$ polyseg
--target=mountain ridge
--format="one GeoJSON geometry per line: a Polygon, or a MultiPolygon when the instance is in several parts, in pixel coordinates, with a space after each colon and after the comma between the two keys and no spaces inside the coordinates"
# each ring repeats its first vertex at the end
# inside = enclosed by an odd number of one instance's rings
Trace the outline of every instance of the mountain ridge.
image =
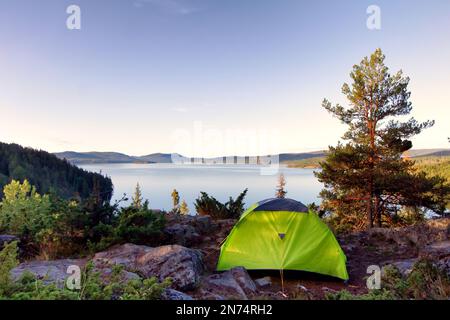
{"type": "MultiPolygon", "coordinates": [[[[172,163],[172,154],[168,153],[153,153],[141,156],[131,156],[123,153],[115,152],[100,152],[96,151],[86,152],[64,151],[65,152],[52,153],[60,159],[65,159],[71,163],[76,164],[87,164],[110,163],[172,163]]],[[[317,150],[319,151],[292,153],[282,153],[278,154],[280,163],[299,160],[302,160],[324,156],[326,152],[325,150],[317,150]]],[[[446,148],[437,148],[433,149],[414,149],[407,152],[406,156],[413,158],[427,156],[441,156],[450,155],[450,149],[446,148]]],[[[245,163],[245,156],[222,156],[224,157],[201,158],[209,162],[220,163],[223,158],[236,158],[239,163],[245,163]]],[[[190,159],[179,154],[174,154],[181,158],[190,159]]]]}

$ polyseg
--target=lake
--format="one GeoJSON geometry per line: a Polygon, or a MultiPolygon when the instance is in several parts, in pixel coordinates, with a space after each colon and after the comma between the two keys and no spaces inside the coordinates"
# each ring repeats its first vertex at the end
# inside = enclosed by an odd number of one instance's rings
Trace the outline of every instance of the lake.
{"type": "MultiPolygon", "coordinates": [[[[268,198],[274,197],[276,187],[278,180],[278,175],[261,175],[260,167],[251,165],[189,165],[167,164],[90,164],[88,165],[78,165],[83,169],[94,172],[101,172],[111,177],[114,185],[114,193],[113,200],[119,200],[125,192],[130,200],[137,182],[140,184],[144,200],[148,198],[151,208],[170,210],[172,206],[171,192],[175,188],[179,192],[181,200],[185,199],[189,206],[191,213],[195,212],[193,202],[203,190],[223,203],[231,196],[235,199],[245,188],[249,188],[245,201],[246,207],[258,201],[268,198]]],[[[307,169],[280,167],[279,171],[285,175],[286,183],[287,197],[295,199],[307,204],[314,202],[320,203],[318,195],[323,185],[315,178],[313,173],[315,169],[307,169]]]]}

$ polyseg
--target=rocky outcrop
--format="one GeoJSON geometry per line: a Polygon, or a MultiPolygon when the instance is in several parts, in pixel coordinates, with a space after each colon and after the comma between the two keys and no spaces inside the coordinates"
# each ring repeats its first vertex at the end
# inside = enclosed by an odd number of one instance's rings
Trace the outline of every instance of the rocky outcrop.
{"type": "Polygon", "coordinates": [[[382,268],[382,275],[384,275],[386,271],[386,267],[391,266],[395,267],[400,273],[402,276],[407,277],[412,271],[415,264],[418,260],[417,258],[413,258],[411,259],[407,259],[395,261],[390,261],[385,263],[385,264],[382,268]]]}
{"type": "Polygon", "coordinates": [[[446,240],[448,241],[443,241],[434,243],[427,246],[422,249],[419,256],[433,260],[437,267],[446,273],[450,278],[450,240],[446,240]]]}
{"type": "Polygon", "coordinates": [[[123,266],[127,270],[132,272],[138,270],[137,261],[139,257],[152,250],[152,248],[147,246],[131,244],[123,244],[125,245],[114,246],[105,251],[95,254],[93,261],[97,268],[110,267],[114,265],[119,265],[123,266]]]}
{"type": "Polygon", "coordinates": [[[174,288],[184,291],[194,289],[197,285],[200,279],[200,276],[203,271],[203,266],[201,254],[199,251],[176,245],[157,247],[138,258],[138,271],[147,277],[156,276],[161,280],[168,277],[172,278],[172,284],[174,288]]]}
{"type": "Polygon", "coordinates": [[[395,267],[400,272],[402,276],[407,277],[412,271],[415,264],[421,259],[427,259],[450,276],[450,241],[440,241],[427,245],[419,250],[419,254],[416,258],[404,259],[384,262],[384,266],[382,271],[384,272],[385,268],[390,265],[395,267]]]}
{"type": "Polygon", "coordinates": [[[123,245],[114,247],[109,250],[96,254],[93,259],[94,265],[99,268],[110,266],[117,264],[124,266],[125,270],[138,273],[144,277],[150,277],[155,276],[161,281],[169,277],[172,279],[172,284],[173,288],[183,291],[192,290],[198,285],[203,269],[201,253],[197,250],[187,248],[177,245],[171,245],[152,248],[145,246],[141,246],[130,244],[123,245]]]}
{"type": "Polygon", "coordinates": [[[192,226],[178,223],[171,226],[166,227],[163,232],[169,239],[169,243],[174,243],[185,246],[188,245],[192,245],[201,242],[201,235],[195,231],[197,230],[192,226]]]}
{"type": "Polygon", "coordinates": [[[11,235],[0,235],[0,250],[2,250],[4,246],[5,245],[14,241],[18,241],[19,243],[20,239],[18,237],[11,235]]]}
{"type": "Polygon", "coordinates": [[[255,283],[257,286],[262,288],[271,286],[272,282],[272,281],[271,277],[267,276],[267,277],[260,278],[255,280],[255,283]]]}
{"type": "Polygon", "coordinates": [[[394,243],[400,247],[409,247],[407,246],[423,247],[435,242],[446,241],[449,237],[449,232],[450,218],[443,218],[439,219],[432,219],[420,224],[401,228],[374,228],[368,231],[368,236],[383,241],[394,243]]]}
{"type": "Polygon", "coordinates": [[[21,278],[26,272],[33,274],[37,279],[42,280],[46,284],[54,284],[60,287],[64,287],[67,277],[73,273],[67,271],[70,271],[69,267],[76,266],[83,270],[87,260],[81,259],[63,259],[65,260],[43,261],[35,261],[23,263],[18,266],[11,271],[11,275],[13,279],[17,280],[21,278]]]}
{"type": "Polygon", "coordinates": [[[169,288],[164,291],[161,298],[163,300],[194,300],[192,297],[182,292],[172,289],[169,288]]]}
{"type": "Polygon", "coordinates": [[[448,241],[442,241],[434,243],[424,247],[420,252],[420,255],[424,257],[428,257],[436,259],[441,259],[450,257],[450,240],[446,240],[448,241]]]}
{"type": "MultiPolygon", "coordinates": [[[[93,272],[98,272],[100,276],[101,282],[107,285],[110,281],[114,274],[114,272],[112,268],[94,268],[93,272]]],[[[138,275],[138,274],[124,270],[122,270],[120,274],[119,279],[120,283],[126,283],[132,280],[137,280],[142,278],[138,275]]]]}
{"type": "Polygon", "coordinates": [[[198,292],[200,299],[218,300],[231,299],[237,299],[246,300],[257,293],[256,285],[243,267],[237,267],[219,274],[215,274],[205,277],[201,282],[200,288],[198,292]]]}
{"type": "MultiPolygon", "coordinates": [[[[199,282],[203,269],[202,257],[199,251],[176,245],[163,246],[154,248],[130,244],[124,244],[96,254],[92,260],[94,267],[94,272],[99,272],[101,279],[107,284],[113,273],[113,266],[118,265],[123,266],[123,270],[121,274],[121,281],[127,281],[140,278],[141,276],[145,278],[156,277],[161,281],[169,277],[172,279],[172,289],[185,291],[195,289],[199,282]]],[[[12,278],[18,280],[25,272],[29,272],[42,281],[47,284],[55,284],[60,287],[63,287],[68,276],[72,274],[68,268],[72,266],[78,266],[82,271],[88,261],[84,259],[77,260],[71,259],[63,259],[65,260],[43,261],[37,261],[22,263],[11,271],[12,278]]],[[[188,297],[178,293],[174,290],[166,292],[166,298],[188,299],[188,297]]]]}
{"type": "Polygon", "coordinates": [[[194,216],[191,222],[192,226],[194,226],[194,227],[198,233],[203,234],[207,234],[213,231],[214,227],[212,220],[210,216],[194,216]]]}
{"type": "Polygon", "coordinates": [[[201,243],[204,237],[213,232],[218,227],[214,224],[209,216],[185,216],[177,214],[169,214],[166,216],[167,224],[163,231],[163,232],[166,237],[166,242],[172,244],[176,244],[184,246],[192,246],[201,243]]]}

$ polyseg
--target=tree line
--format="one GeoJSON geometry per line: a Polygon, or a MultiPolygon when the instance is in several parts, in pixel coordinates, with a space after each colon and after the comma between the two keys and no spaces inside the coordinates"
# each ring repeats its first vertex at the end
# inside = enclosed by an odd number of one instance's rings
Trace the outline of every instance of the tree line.
{"type": "Polygon", "coordinates": [[[94,194],[103,201],[109,202],[113,193],[113,185],[110,178],[97,173],[88,172],[71,164],[67,160],[62,160],[47,152],[30,148],[25,148],[17,144],[12,144],[0,143],[0,197],[3,196],[2,191],[5,185],[14,180],[22,181],[26,179],[36,188],[37,192],[44,194],[49,193],[54,193],[59,196],[67,199],[74,198],[86,199],[93,194],[94,194]]]}

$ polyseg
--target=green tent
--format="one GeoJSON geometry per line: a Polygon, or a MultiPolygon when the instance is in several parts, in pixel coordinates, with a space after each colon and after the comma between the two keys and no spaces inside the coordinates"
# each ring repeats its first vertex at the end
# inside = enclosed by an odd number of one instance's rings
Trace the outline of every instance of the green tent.
{"type": "Polygon", "coordinates": [[[217,268],[218,271],[228,270],[234,267],[242,266],[249,270],[300,270],[332,276],[345,280],[349,279],[346,267],[346,257],[332,232],[322,220],[313,212],[300,202],[290,199],[281,199],[275,198],[262,201],[253,205],[243,214],[226,239],[222,246],[217,268]]]}

